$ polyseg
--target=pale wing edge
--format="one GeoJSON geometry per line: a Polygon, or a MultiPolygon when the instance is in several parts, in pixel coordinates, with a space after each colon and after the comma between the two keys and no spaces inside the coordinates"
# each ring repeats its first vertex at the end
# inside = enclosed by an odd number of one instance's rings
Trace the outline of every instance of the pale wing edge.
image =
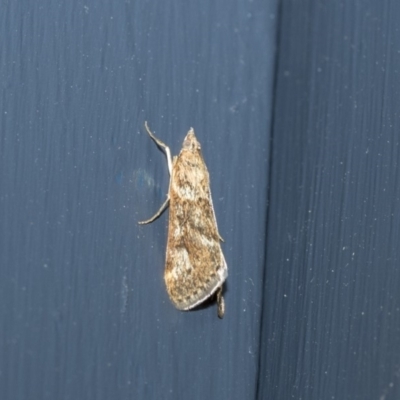
{"type": "Polygon", "coordinates": [[[189,310],[193,308],[194,308],[202,303],[216,292],[216,290],[220,288],[227,278],[228,275],[227,266],[224,256],[221,249],[221,253],[223,260],[223,266],[218,272],[219,279],[211,290],[207,290],[209,291],[203,293],[203,296],[199,297],[196,301],[188,306],[181,308],[177,305],[176,305],[178,309],[185,310],[189,310]]]}

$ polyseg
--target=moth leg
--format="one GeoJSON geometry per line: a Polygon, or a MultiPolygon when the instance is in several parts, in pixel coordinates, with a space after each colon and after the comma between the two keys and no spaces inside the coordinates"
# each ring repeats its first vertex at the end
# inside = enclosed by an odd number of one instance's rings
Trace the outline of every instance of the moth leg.
{"type": "Polygon", "coordinates": [[[162,213],[167,207],[170,199],[169,200],[169,195],[167,198],[160,208],[156,213],[154,216],[147,220],[138,222],[138,223],[144,225],[142,224],[147,224],[152,222],[159,217],[162,213]]]}
{"type": "Polygon", "coordinates": [[[218,230],[217,223],[215,215],[214,206],[213,208],[213,203],[211,193],[210,191],[209,196],[209,200],[211,204],[212,212],[213,210],[214,221],[217,228],[217,234],[220,241],[224,242],[224,240],[221,236],[218,230]]]}
{"type": "Polygon", "coordinates": [[[221,320],[223,318],[225,311],[225,304],[224,299],[222,293],[222,286],[217,289],[217,294],[216,292],[217,298],[218,312],[218,316],[221,320]]]}
{"type": "Polygon", "coordinates": [[[165,152],[167,157],[167,161],[168,165],[169,173],[171,176],[172,168],[172,162],[171,153],[169,147],[160,140],[156,138],[152,132],[150,130],[148,126],[147,121],[145,121],[145,127],[150,137],[155,141],[158,146],[162,148],[165,152]]]}

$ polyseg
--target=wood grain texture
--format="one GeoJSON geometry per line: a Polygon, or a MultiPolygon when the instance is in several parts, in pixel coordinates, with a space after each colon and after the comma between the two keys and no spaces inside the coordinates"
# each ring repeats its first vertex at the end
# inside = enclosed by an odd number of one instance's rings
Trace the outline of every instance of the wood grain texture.
{"type": "Polygon", "coordinates": [[[397,1],[360,1],[348,2],[282,1],[281,5],[274,115],[272,160],[267,250],[267,272],[265,290],[262,357],[258,399],[325,399],[358,400],[371,399],[392,400],[400,398],[399,365],[400,333],[400,224],[400,155],[399,136],[400,84],[398,68],[400,64],[398,24],[400,5],[397,1]]]}
{"type": "Polygon", "coordinates": [[[275,1],[237,1],[105,2],[96,0],[59,2],[47,0],[39,2],[11,1],[0,4],[1,64],[0,209],[0,399],[52,399],[102,400],[117,399],[285,399],[396,400],[400,397],[398,350],[400,346],[399,251],[399,66],[398,4],[396,0],[339,2],[281,1],[278,14],[275,1]],[[212,174],[211,189],[230,273],[225,294],[228,312],[222,322],[215,318],[215,308],[208,306],[190,313],[178,313],[171,306],[162,281],[167,218],[159,218],[165,229],[141,231],[136,222],[140,216],[150,215],[163,199],[168,183],[165,165],[141,130],[147,118],[175,153],[180,150],[181,134],[190,125],[201,133],[208,168],[212,174]],[[273,109],[272,140],[269,134],[273,109]],[[274,51],[278,31],[278,54],[274,51]]]}
{"type": "Polygon", "coordinates": [[[24,1],[1,1],[0,24],[1,127],[0,139],[0,400],[48,399],[101,400],[163,399],[172,400],[250,399],[255,398],[258,363],[266,216],[269,142],[276,19],[275,1],[208,0],[200,1],[57,1],[28,2],[24,1]],[[211,175],[211,190],[230,275],[224,295],[227,309],[223,322],[216,317],[214,304],[189,313],[178,312],[170,303],[163,280],[168,214],[161,216],[156,229],[143,229],[135,222],[155,211],[163,200],[169,183],[164,161],[142,129],[145,120],[151,121],[152,129],[178,154],[183,134],[192,125],[201,136],[204,156],[211,175]]]}

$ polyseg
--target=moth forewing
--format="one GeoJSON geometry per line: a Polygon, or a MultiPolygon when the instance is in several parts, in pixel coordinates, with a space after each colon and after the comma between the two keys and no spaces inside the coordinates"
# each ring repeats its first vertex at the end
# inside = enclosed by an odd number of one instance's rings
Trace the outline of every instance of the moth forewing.
{"type": "MultiPolygon", "coordinates": [[[[169,202],[170,212],[169,216],[168,237],[164,278],[169,296],[174,305],[179,309],[186,310],[192,309],[203,302],[217,291],[218,314],[221,319],[224,313],[224,300],[222,294],[222,286],[227,277],[227,265],[220,244],[221,237],[218,231],[210,190],[209,175],[201,153],[201,147],[191,127],[184,140],[181,152],[170,162],[171,170],[168,196],[164,205],[169,202]]],[[[149,134],[156,143],[166,151],[168,160],[170,160],[170,155],[168,147],[160,141],[148,130],[149,134]]],[[[151,222],[163,211],[162,207],[154,217],[144,222],[151,222]]]]}

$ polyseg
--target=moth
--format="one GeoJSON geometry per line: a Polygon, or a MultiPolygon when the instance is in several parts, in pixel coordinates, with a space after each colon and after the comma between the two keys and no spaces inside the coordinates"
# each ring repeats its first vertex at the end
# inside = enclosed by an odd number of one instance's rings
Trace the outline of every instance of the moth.
{"type": "Polygon", "coordinates": [[[216,293],[219,318],[223,318],[225,307],[223,295],[223,285],[228,275],[226,262],[220,244],[223,240],[219,233],[210,190],[209,174],[201,153],[201,146],[192,127],[185,136],[180,154],[171,158],[170,148],[154,136],[145,121],[146,131],[153,140],[166,154],[170,177],[169,188],[166,200],[153,217],[138,224],[148,224],[158,218],[169,205],[169,221],[164,278],[168,294],[175,307],[180,310],[189,310],[199,305],[216,293]]]}

